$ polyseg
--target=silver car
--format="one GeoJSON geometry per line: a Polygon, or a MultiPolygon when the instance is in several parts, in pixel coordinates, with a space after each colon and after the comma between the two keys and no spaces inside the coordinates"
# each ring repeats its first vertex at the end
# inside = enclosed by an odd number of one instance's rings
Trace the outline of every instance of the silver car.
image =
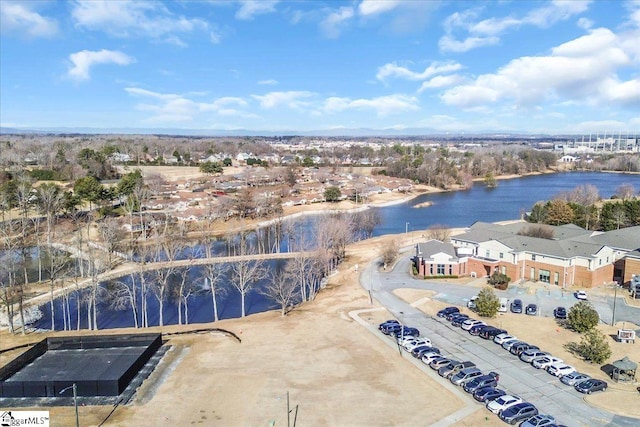
{"type": "Polygon", "coordinates": [[[563,375],[560,379],[561,382],[566,385],[573,386],[583,381],[585,381],[591,379],[591,376],[575,371],[574,372],[563,375]]]}
{"type": "Polygon", "coordinates": [[[548,356],[550,354],[549,353],[538,350],[533,349],[531,350],[527,350],[521,353],[520,358],[523,361],[529,363],[535,358],[538,357],[548,356]]]}

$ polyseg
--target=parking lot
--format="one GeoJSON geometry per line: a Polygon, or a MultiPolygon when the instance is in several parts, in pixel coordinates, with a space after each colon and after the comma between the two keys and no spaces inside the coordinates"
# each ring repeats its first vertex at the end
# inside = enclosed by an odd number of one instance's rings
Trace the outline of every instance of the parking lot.
{"type": "MultiPolygon", "coordinates": [[[[565,385],[544,370],[538,370],[518,358],[491,341],[472,336],[443,319],[427,315],[394,295],[391,290],[401,287],[407,287],[407,282],[413,279],[407,274],[408,264],[405,256],[393,272],[387,273],[376,272],[371,264],[363,274],[361,280],[364,286],[370,289],[374,298],[406,325],[418,328],[423,336],[430,338],[434,345],[442,350],[443,355],[462,361],[471,359],[483,372],[496,371],[500,373],[499,386],[533,404],[543,413],[553,415],[560,424],[581,426],[634,426],[638,423],[637,419],[616,415],[591,406],[583,400],[583,396],[571,387],[565,385]]],[[[556,305],[566,305],[567,309],[571,304],[558,304],[552,299],[540,305],[546,316],[546,310],[552,311],[556,305]]],[[[567,302],[573,302],[570,295],[567,295],[567,302]]],[[[476,293],[476,288],[465,291],[476,293]]],[[[543,347],[544,343],[531,342],[543,347]]]]}

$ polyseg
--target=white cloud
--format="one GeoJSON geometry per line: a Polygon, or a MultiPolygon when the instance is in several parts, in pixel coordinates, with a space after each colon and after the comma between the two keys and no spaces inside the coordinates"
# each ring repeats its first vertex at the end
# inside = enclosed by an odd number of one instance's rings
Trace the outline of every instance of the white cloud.
{"type": "Polygon", "coordinates": [[[72,64],[68,71],[68,75],[73,78],[79,80],[86,80],[90,78],[89,73],[91,67],[97,64],[108,64],[127,65],[135,61],[133,58],[121,52],[108,50],[103,49],[99,51],[91,51],[85,50],[71,54],[69,58],[72,64]]]}
{"type": "Polygon", "coordinates": [[[588,34],[553,48],[549,56],[523,57],[513,60],[493,74],[486,74],[478,77],[471,83],[454,87],[445,91],[441,96],[442,101],[449,105],[467,109],[482,107],[505,100],[512,102],[514,107],[531,107],[550,100],[571,100],[594,105],[605,105],[612,103],[631,105],[640,104],[640,92],[637,78],[629,81],[621,81],[616,73],[617,69],[632,66],[631,56],[624,50],[621,38],[606,28],[598,28],[588,34]]]}
{"type": "Polygon", "coordinates": [[[211,102],[197,102],[190,99],[184,95],[160,93],[139,88],[133,87],[129,87],[124,90],[131,95],[143,98],[149,99],[149,102],[137,104],[136,108],[141,111],[146,111],[152,113],[152,116],[145,121],[152,123],[177,123],[193,121],[204,114],[210,113],[214,113],[219,116],[237,116],[245,118],[258,118],[256,116],[240,109],[248,106],[247,101],[242,98],[236,97],[223,97],[216,99],[211,102]]]}
{"type": "Polygon", "coordinates": [[[312,97],[316,94],[312,92],[306,91],[289,91],[285,92],[271,92],[264,95],[252,95],[253,98],[259,101],[261,108],[268,109],[283,106],[294,109],[299,109],[308,106],[309,102],[304,100],[312,97]]]}
{"type": "Polygon", "coordinates": [[[398,0],[363,0],[358,7],[358,11],[360,15],[365,16],[375,15],[390,11],[396,8],[401,2],[398,0]]]}
{"type": "Polygon", "coordinates": [[[220,32],[213,30],[215,31],[211,31],[209,36],[211,43],[215,44],[219,44],[221,42],[222,38],[222,34],[220,32]]]}
{"type": "Polygon", "coordinates": [[[0,1],[0,29],[4,32],[15,32],[23,34],[29,37],[49,37],[55,35],[58,31],[58,26],[57,21],[44,17],[31,9],[31,5],[27,2],[0,1]]]}
{"type": "Polygon", "coordinates": [[[320,23],[320,28],[324,35],[329,38],[337,38],[340,34],[346,24],[354,15],[354,10],[350,7],[341,7],[338,9],[330,12],[320,23]]]}
{"type": "Polygon", "coordinates": [[[462,82],[465,79],[461,76],[456,74],[441,76],[436,76],[431,79],[427,81],[423,82],[418,91],[419,94],[428,89],[436,89],[453,86],[462,82]]]}
{"type": "Polygon", "coordinates": [[[395,63],[389,63],[379,67],[376,77],[379,80],[383,81],[388,78],[401,78],[416,81],[424,80],[434,75],[439,74],[447,73],[460,70],[463,66],[458,63],[446,63],[434,62],[427,67],[423,72],[415,72],[400,66],[395,63]]]}
{"type": "Polygon", "coordinates": [[[587,18],[583,17],[582,17],[578,20],[577,25],[578,27],[584,29],[584,30],[588,30],[592,28],[594,24],[593,21],[587,18]]]}
{"type": "Polygon", "coordinates": [[[374,110],[378,116],[383,116],[411,111],[415,111],[420,109],[417,98],[399,94],[385,96],[369,99],[354,99],[338,97],[330,97],[325,100],[322,110],[327,113],[338,113],[347,110],[374,110]]]}
{"type": "Polygon", "coordinates": [[[242,20],[252,20],[256,15],[265,14],[271,13],[276,11],[275,5],[280,2],[277,0],[239,0],[240,7],[236,13],[236,18],[242,20]]]}
{"type": "Polygon", "coordinates": [[[262,80],[258,81],[258,84],[261,85],[278,85],[279,83],[277,80],[273,79],[265,79],[267,80],[262,80]]]}
{"type": "MultiPolygon", "coordinates": [[[[102,31],[118,37],[141,36],[157,38],[166,37],[175,33],[187,33],[195,30],[208,28],[208,23],[199,19],[189,19],[182,16],[177,16],[170,12],[161,2],[151,1],[137,1],[121,0],[117,1],[103,0],[93,0],[91,1],[77,1],[73,2],[72,17],[77,27],[98,31],[102,31]]],[[[171,37],[165,40],[171,41],[171,37]]]]}
{"type": "MultiPolygon", "coordinates": [[[[558,22],[566,20],[587,10],[591,0],[553,0],[549,4],[532,10],[524,16],[519,18],[514,16],[500,17],[493,17],[485,20],[477,21],[480,9],[471,9],[461,12],[457,12],[449,16],[444,22],[445,35],[439,41],[440,50],[444,52],[465,52],[476,48],[498,44],[500,40],[499,36],[511,28],[529,25],[541,28],[546,28],[558,22]],[[457,31],[467,35],[461,38],[454,36],[457,31]]],[[[581,25],[587,25],[584,20],[581,25]]]]}

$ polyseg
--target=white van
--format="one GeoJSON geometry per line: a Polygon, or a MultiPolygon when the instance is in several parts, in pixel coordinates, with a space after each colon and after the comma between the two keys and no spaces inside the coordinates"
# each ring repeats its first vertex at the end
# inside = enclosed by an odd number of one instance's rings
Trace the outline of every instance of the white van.
{"type": "Polygon", "coordinates": [[[501,312],[507,312],[508,310],[508,299],[506,298],[500,298],[499,303],[500,301],[500,305],[498,311],[501,312]]]}

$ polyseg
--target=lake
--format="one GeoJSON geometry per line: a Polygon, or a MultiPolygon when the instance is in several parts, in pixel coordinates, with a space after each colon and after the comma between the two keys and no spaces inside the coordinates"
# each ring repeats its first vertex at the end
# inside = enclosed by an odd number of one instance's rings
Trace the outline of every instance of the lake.
{"type": "MultiPolygon", "coordinates": [[[[640,191],[640,175],[587,172],[572,172],[570,173],[539,175],[499,181],[497,188],[489,188],[478,182],[470,190],[428,194],[420,196],[407,202],[379,208],[383,219],[382,224],[375,229],[374,235],[395,234],[421,229],[425,229],[434,224],[441,224],[451,227],[466,227],[477,221],[494,222],[520,218],[523,212],[529,211],[537,201],[550,199],[562,192],[568,192],[581,185],[592,184],[598,189],[602,198],[610,198],[621,184],[630,184],[640,191]],[[427,201],[432,202],[431,206],[419,208],[413,207],[427,201]]],[[[191,301],[189,309],[191,323],[212,322],[212,305],[210,295],[198,295],[191,301]]],[[[103,313],[98,315],[100,327],[107,328],[133,326],[130,310],[115,311],[103,304],[103,313]]],[[[239,294],[231,288],[228,293],[218,300],[222,313],[221,318],[239,317],[239,294]]],[[[255,313],[275,308],[274,304],[266,300],[257,287],[247,295],[248,308],[247,314],[255,313]]],[[[50,328],[49,304],[40,307],[44,316],[32,326],[38,328],[50,328]]],[[[167,301],[165,305],[165,324],[176,323],[176,305],[167,301]]],[[[314,219],[307,217],[296,221],[297,226],[308,232],[314,219]]],[[[157,315],[150,319],[151,325],[157,324],[157,315]]],[[[151,296],[149,302],[150,306],[158,306],[151,296]]],[[[286,251],[286,239],[283,239],[282,251],[286,251]]],[[[220,243],[217,247],[222,252],[226,247],[220,243]]]]}

